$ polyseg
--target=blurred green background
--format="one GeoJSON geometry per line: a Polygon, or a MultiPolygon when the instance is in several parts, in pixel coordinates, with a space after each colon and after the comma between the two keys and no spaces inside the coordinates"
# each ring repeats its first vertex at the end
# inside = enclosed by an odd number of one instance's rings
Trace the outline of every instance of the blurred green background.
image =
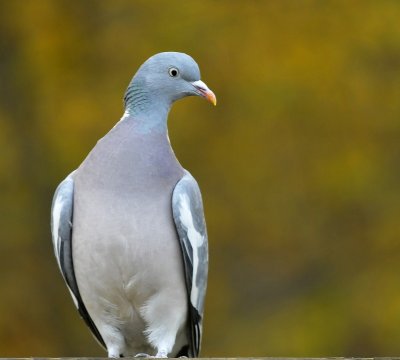
{"type": "Polygon", "coordinates": [[[170,138],[179,160],[199,181],[204,197],[210,244],[210,271],[202,356],[400,356],[400,1],[373,1],[209,1],[0,0],[0,356],[94,356],[105,355],[78,316],[57,267],[50,239],[49,218],[51,199],[56,186],[72,169],[76,168],[99,139],[117,122],[123,113],[122,97],[128,83],[140,64],[156,52],[174,50],[191,54],[200,65],[203,80],[217,93],[218,107],[192,97],[176,104],[169,117],[170,138]]]}

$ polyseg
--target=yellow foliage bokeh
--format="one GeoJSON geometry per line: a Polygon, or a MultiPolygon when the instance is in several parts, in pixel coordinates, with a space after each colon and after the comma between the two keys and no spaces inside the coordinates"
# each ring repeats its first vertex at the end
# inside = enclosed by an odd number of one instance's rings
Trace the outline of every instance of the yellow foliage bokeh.
{"type": "Polygon", "coordinates": [[[0,286],[0,353],[2,357],[49,356],[100,356],[104,354],[78,316],[57,267],[50,240],[49,215],[52,196],[57,184],[84,159],[97,140],[118,121],[123,111],[123,92],[139,65],[150,56],[161,51],[183,51],[194,57],[200,66],[203,79],[217,95],[218,105],[215,109],[196,98],[175,103],[169,118],[169,135],[179,161],[197,178],[203,192],[210,243],[210,267],[202,355],[215,357],[266,356],[388,356],[400,353],[400,5],[399,1],[322,1],[312,0],[290,1],[127,1],[14,0],[0,2],[0,286]]]}

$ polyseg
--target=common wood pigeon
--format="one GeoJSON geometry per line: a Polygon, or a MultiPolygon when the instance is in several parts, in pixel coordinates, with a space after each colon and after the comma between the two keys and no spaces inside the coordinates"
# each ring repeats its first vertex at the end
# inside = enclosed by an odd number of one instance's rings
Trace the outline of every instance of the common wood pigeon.
{"type": "Polygon", "coordinates": [[[200,79],[199,67],[189,55],[175,52],[163,52],[150,57],[139,69],[128,86],[125,96],[125,112],[119,122],[98,142],[80,166],[59,185],[53,199],[51,220],[52,238],[58,264],[80,314],[96,338],[107,350],[109,357],[131,356],[156,357],[198,356],[201,342],[203,313],[208,271],[208,243],[201,195],[197,182],[179,163],[170,145],[167,129],[167,119],[170,108],[176,100],[193,95],[204,97],[215,105],[217,97],[200,79]]]}

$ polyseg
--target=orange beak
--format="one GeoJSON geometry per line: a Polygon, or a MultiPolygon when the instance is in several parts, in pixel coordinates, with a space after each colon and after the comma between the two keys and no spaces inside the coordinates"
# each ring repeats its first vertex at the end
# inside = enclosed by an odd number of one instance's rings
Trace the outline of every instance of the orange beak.
{"type": "Polygon", "coordinates": [[[198,95],[203,97],[210,102],[215,106],[216,106],[217,100],[215,95],[208,87],[205,83],[200,80],[196,81],[191,84],[196,88],[197,92],[198,95]]]}

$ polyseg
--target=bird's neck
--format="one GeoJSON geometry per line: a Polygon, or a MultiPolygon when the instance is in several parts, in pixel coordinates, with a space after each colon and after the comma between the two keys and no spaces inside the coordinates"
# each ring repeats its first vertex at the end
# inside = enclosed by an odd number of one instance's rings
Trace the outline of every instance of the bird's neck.
{"type": "Polygon", "coordinates": [[[125,113],[130,119],[136,123],[135,126],[138,131],[144,133],[154,132],[159,133],[167,133],[167,122],[168,114],[172,104],[157,96],[148,92],[141,87],[137,86],[134,83],[129,86],[125,95],[125,113]]]}

